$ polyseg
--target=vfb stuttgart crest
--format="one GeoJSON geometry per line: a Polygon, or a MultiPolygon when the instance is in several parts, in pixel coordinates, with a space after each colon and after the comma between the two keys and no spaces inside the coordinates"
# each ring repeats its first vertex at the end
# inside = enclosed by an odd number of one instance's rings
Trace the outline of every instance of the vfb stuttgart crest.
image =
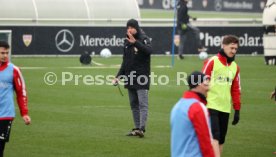
{"type": "Polygon", "coordinates": [[[25,34],[22,36],[23,42],[27,48],[31,43],[32,41],[32,35],[30,34],[25,34]]]}

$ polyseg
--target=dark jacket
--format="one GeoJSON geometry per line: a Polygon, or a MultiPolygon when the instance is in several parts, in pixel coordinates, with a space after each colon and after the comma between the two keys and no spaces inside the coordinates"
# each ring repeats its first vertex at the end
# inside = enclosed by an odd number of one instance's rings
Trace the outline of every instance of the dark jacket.
{"type": "Polygon", "coordinates": [[[177,28],[181,33],[185,33],[186,30],[182,30],[181,26],[183,25],[181,24],[188,24],[189,22],[190,15],[189,17],[188,12],[187,2],[185,2],[182,0],[180,0],[177,6],[177,28]]]}
{"type": "Polygon", "coordinates": [[[127,77],[127,82],[125,79],[125,88],[134,89],[149,89],[150,83],[150,77],[149,79],[150,72],[150,68],[151,56],[152,50],[150,40],[143,31],[139,28],[138,29],[137,33],[135,36],[136,41],[133,45],[126,40],[125,41],[124,46],[123,61],[121,65],[121,67],[116,77],[119,78],[127,77]],[[135,77],[133,77],[133,81],[132,82],[130,77],[131,71],[135,77]],[[139,77],[140,75],[140,82],[143,84],[138,84],[137,78],[139,77]]]}

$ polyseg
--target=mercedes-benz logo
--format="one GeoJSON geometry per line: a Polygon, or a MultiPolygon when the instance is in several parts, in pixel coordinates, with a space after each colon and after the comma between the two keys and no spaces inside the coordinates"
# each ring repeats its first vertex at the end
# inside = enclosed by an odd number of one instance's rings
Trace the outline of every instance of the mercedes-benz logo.
{"type": "Polygon", "coordinates": [[[74,44],[74,36],[71,31],[67,29],[62,29],[64,30],[61,30],[56,34],[55,41],[57,49],[62,52],[68,52],[73,48],[74,44]]]}
{"type": "Polygon", "coordinates": [[[215,4],[214,2],[215,7],[214,5],[216,11],[221,11],[223,6],[222,5],[222,0],[215,0],[215,4]]]}

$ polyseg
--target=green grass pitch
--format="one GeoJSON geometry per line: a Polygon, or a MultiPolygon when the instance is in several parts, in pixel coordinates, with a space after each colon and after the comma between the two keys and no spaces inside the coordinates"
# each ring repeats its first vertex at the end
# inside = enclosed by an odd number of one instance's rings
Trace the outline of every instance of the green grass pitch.
{"type": "MultiPolygon", "coordinates": [[[[217,12],[199,11],[189,11],[189,15],[193,17],[202,18],[241,18],[262,18],[262,13],[254,13],[228,12],[217,12]]],[[[159,19],[165,18],[169,18],[173,19],[174,15],[174,11],[172,10],[146,9],[141,9],[141,17],[144,18],[161,18],[159,19]]]]}
{"type": "MultiPolygon", "coordinates": [[[[176,60],[174,68],[157,68],[157,66],[163,65],[165,66],[170,65],[171,57],[162,56],[164,57],[152,56],[152,72],[158,75],[168,75],[170,79],[170,83],[165,86],[151,86],[149,101],[149,116],[146,135],[144,139],[124,136],[133,126],[132,118],[128,102],[127,91],[123,89],[124,97],[120,95],[116,87],[109,85],[85,85],[82,83],[76,86],[74,82],[70,82],[63,86],[60,79],[62,72],[70,72],[76,75],[116,75],[118,68],[113,66],[121,63],[121,57],[113,57],[107,59],[96,57],[92,60],[104,64],[105,69],[99,66],[93,65],[87,68],[80,65],[78,58],[13,58],[12,62],[21,67],[26,82],[29,99],[29,106],[32,123],[30,126],[25,126],[17,111],[17,117],[13,124],[10,141],[6,146],[6,157],[127,157],[170,157],[170,126],[169,122],[170,110],[182,95],[183,91],[187,90],[186,86],[176,86],[176,72],[190,72],[194,70],[200,70],[203,63],[196,57],[187,57],[184,61],[176,60]],[[58,78],[57,84],[51,86],[44,84],[44,75],[48,72],[53,72],[57,74],[58,78]],[[44,69],[29,69],[25,67],[47,67],[44,69]],[[80,67],[80,69],[72,68],[73,67],[80,67]]],[[[242,103],[241,118],[240,123],[236,126],[229,125],[228,134],[223,155],[225,157],[264,157],[275,156],[271,153],[276,150],[276,136],[275,132],[276,128],[276,104],[268,98],[276,83],[276,73],[275,66],[265,66],[263,57],[257,56],[253,57],[249,56],[237,56],[237,62],[241,68],[242,103]]],[[[232,114],[229,121],[232,122],[232,114]]]]}

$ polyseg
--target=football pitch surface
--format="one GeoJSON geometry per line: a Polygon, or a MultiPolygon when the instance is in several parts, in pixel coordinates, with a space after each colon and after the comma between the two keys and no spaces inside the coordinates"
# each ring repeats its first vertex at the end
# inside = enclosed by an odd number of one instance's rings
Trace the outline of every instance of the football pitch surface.
{"type": "MultiPolygon", "coordinates": [[[[226,18],[224,19],[231,18],[262,18],[262,13],[257,13],[233,12],[219,12],[201,11],[189,11],[189,15],[191,15],[191,17],[204,18],[226,18]]],[[[141,9],[141,17],[144,18],[172,18],[173,20],[174,15],[174,11],[172,10],[165,10],[159,9],[161,10],[155,9],[141,9]]]]}
{"type": "MultiPolygon", "coordinates": [[[[145,138],[131,137],[124,136],[133,127],[133,123],[126,89],[122,89],[125,96],[121,96],[117,88],[111,85],[85,85],[80,78],[77,86],[74,81],[69,81],[62,85],[61,77],[63,72],[69,72],[75,75],[89,75],[93,76],[100,75],[115,75],[122,60],[121,57],[104,58],[94,57],[93,61],[102,65],[82,66],[79,62],[79,58],[13,58],[12,61],[21,68],[25,79],[28,94],[30,115],[33,123],[29,126],[24,125],[17,108],[17,117],[13,124],[10,141],[6,146],[5,153],[7,157],[125,157],[170,157],[170,127],[169,120],[171,108],[179,99],[187,88],[184,84],[176,85],[177,72],[189,72],[202,69],[203,61],[194,56],[186,58],[182,61],[176,59],[174,68],[168,67],[171,63],[171,58],[167,56],[152,56],[151,71],[158,75],[167,75],[170,79],[169,84],[151,86],[149,98],[149,118],[145,138]],[[44,81],[44,75],[49,72],[54,72],[58,78],[56,84],[49,86],[44,81]]],[[[238,56],[236,60],[241,69],[242,104],[240,122],[237,126],[230,125],[223,154],[224,157],[263,157],[276,156],[272,153],[276,150],[276,105],[270,98],[270,94],[276,85],[276,71],[275,66],[265,66],[263,56],[238,56]]],[[[230,122],[231,124],[233,115],[231,113],[230,122]]]]}

